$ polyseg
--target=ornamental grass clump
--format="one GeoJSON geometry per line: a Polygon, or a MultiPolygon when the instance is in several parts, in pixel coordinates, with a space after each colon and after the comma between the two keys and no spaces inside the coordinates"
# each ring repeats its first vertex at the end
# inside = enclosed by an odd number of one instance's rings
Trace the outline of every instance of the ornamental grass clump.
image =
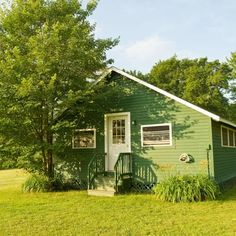
{"type": "Polygon", "coordinates": [[[38,174],[35,173],[35,174],[30,175],[26,180],[22,187],[23,192],[46,192],[50,190],[50,182],[48,178],[46,176],[38,174]]]}
{"type": "Polygon", "coordinates": [[[163,201],[174,202],[195,202],[207,200],[215,200],[219,196],[220,192],[218,184],[213,180],[204,175],[183,175],[181,176],[172,176],[156,185],[153,190],[158,198],[163,201]]]}
{"type": "Polygon", "coordinates": [[[66,183],[62,175],[57,173],[54,173],[54,177],[50,179],[46,176],[42,174],[38,173],[33,173],[28,177],[22,186],[22,191],[25,192],[46,192],[59,191],[63,191],[68,190],[73,188],[70,186],[68,186],[68,185],[67,181],[66,183]]]}

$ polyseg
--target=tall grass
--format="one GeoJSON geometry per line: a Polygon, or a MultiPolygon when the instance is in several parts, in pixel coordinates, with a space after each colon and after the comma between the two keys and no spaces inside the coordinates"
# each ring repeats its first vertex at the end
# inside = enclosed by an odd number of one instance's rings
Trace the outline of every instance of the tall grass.
{"type": "Polygon", "coordinates": [[[163,201],[174,202],[195,202],[207,200],[215,200],[220,193],[219,187],[215,181],[203,175],[184,175],[182,176],[172,176],[160,183],[155,186],[153,190],[158,198],[163,201]]]}
{"type": "Polygon", "coordinates": [[[29,176],[23,184],[22,186],[22,190],[25,192],[46,192],[50,190],[50,183],[47,177],[43,175],[37,174],[33,174],[29,176]]]}

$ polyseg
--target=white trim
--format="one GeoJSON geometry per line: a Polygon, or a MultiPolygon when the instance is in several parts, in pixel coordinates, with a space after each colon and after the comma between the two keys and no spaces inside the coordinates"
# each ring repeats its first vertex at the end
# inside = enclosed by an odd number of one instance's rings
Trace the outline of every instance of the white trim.
{"type": "Polygon", "coordinates": [[[92,147],[75,147],[74,145],[74,141],[75,137],[74,133],[73,133],[72,140],[72,149],[95,149],[96,147],[96,129],[94,128],[89,128],[87,129],[76,129],[74,132],[87,131],[94,131],[94,146],[92,147]]]}
{"type": "Polygon", "coordinates": [[[105,113],[104,118],[104,146],[105,156],[107,154],[108,148],[108,134],[107,136],[108,128],[107,130],[108,122],[107,116],[105,113]]]}
{"type": "Polygon", "coordinates": [[[107,136],[108,129],[107,131],[108,119],[109,117],[118,116],[127,116],[128,120],[128,136],[127,138],[129,142],[129,151],[127,152],[131,152],[131,127],[130,112],[120,112],[118,113],[109,113],[104,115],[104,137],[105,141],[104,139],[105,147],[105,153],[107,153],[108,149],[108,134],[107,136]]]}
{"type": "Polygon", "coordinates": [[[141,125],[141,146],[145,148],[146,147],[161,147],[172,146],[172,127],[171,123],[163,123],[161,124],[153,124],[145,125],[141,125]],[[155,127],[158,126],[169,126],[169,135],[170,139],[169,142],[171,143],[164,145],[143,145],[143,128],[146,127],[155,127]]]}
{"type": "Polygon", "coordinates": [[[221,125],[221,145],[222,147],[231,148],[236,148],[235,142],[236,134],[236,130],[233,129],[225,126],[223,125],[221,125]],[[223,142],[223,134],[222,130],[223,128],[227,130],[227,139],[228,139],[227,141],[228,145],[224,145],[223,142]],[[230,142],[229,133],[229,131],[230,129],[233,133],[233,146],[229,146],[230,142]]]}
{"type": "Polygon", "coordinates": [[[117,72],[117,73],[122,75],[128,78],[129,79],[134,81],[145,86],[146,87],[159,93],[182,104],[205,115],[209,117],[218,122],[222,122],[231,126],[236,127],[236,124],[220,117],[220,116],[214,114],[189,102],[186,101],[159,88],[146,82],[131,75],[113,66],[106,70],[105,72],[100,78],[97,82],[98,82],[103,79],[109,74],[113,71],[117,72]]]}
{"type": "Polygon", "coordinates": [[[108,128],[109,120],[110,117],[121,116],[127,116],[128,121],[128,125],[127,130],[128,128],[128,134],[127,139],[129,143],[128,152],[132,153],[131,152],[131,125],[130,112],[120,112],[118,113],[109,113],[104,115],[104,137],[105,161],[105,170],[107,171],[109,170],[108,161],[108,154],[109,150],[108,146],[109,144],[109,137],[108,132],[109,132],[108,128]]]}
{"type": "Polygon", "coordinates": [[[220,120],[219,121],[223,123],[227,124],[236,128],[236,124],[232,122],[220,117],[220,120]]]}

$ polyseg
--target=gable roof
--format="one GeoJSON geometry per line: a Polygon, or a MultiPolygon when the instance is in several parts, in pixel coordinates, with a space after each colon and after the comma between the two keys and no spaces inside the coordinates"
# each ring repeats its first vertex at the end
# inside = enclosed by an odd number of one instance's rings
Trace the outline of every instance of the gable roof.
{"type": "Polygon", "coordinates": [[[109,68],[105,71],[105,72],[100,78],[97,82],[98,82],[103,79],[113,71],[121,75],[146,87],[163,95],[180,103],[186,106],[203,114],[209,117],[218,122],[222,122],[236,128],[236,124],[225,119],[204,109],[197,106],[189,102],[161,89],[144,81],[121,70],[113,66],[109,68]]]}

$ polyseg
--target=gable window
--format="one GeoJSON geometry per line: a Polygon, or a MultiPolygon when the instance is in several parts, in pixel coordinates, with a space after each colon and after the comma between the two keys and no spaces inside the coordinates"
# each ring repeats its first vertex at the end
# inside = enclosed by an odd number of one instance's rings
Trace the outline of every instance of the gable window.
{"type": "Polygon", "coordinates": [[[159,124],[147,125],[142,125],[141,128],[141,142],[143,147],[158,146],[168,146],[172,145],[172,137],[171,124],[167,123],[163,124],[159,124]]]}
{"type": "Polygon", "coordinates": [[[223,126],[221,126],[221,142],[222,146],[227,147],[236,147],[236,130],[223,126]]]}
{"type": "Polygon", "coordinates": [[[83,149],[92,148],[96,148],[96,129],[77,129],[79,130],[75,130],[74,133],[72,140],[72,148],[75,149],[83,149]]]}

